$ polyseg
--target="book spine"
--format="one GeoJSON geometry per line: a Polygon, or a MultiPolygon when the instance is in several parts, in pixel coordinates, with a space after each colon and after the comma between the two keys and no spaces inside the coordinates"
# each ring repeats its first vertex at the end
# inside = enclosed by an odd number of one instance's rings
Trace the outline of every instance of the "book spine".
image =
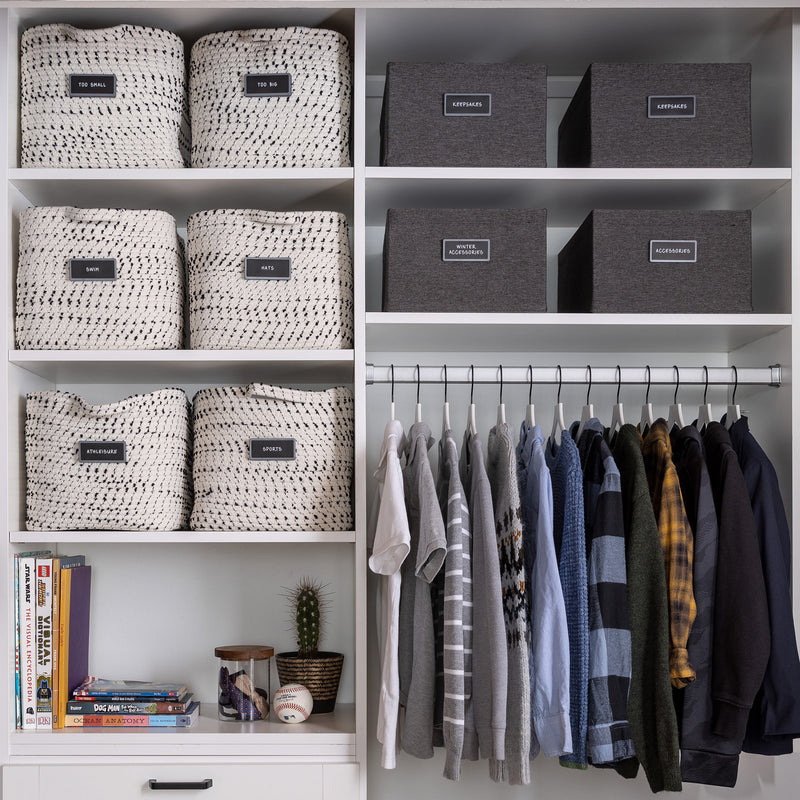
{"type": "Polygon", "coordinates": [[[52,728],[52,584],[52,558],[41,558],[36,560],[36,705],[37,711],[36,728],[52,728]]]}
{"type": "Polygon", "coordinates": [[[51,682],[52,692],[51,704],[52,708],[52,719],[51,728],[59,728],[58,720],[59,686],[58,682],[59,670],[59,612],[60,604],[59,600],[60,584],[60,560],[57,556],[52,561],[52,607],[51,630],[52,654],[52,678],[51,682]]]}
{"type": "Polygon", "coordinates": [[[185,727],[191,725],[192,716],[187,714],[171,715],[148,715],[86,714],[68,714],[65,718],[65,727],[185,727]]]}
{"type": "Polygon", "coordinates": [[[71,580],[71,569],[61,571],[59,591],[59,619],[58,630],[59,640],[58,663],[58,715],[57,724],[59,728],[64,728],[63,722],[66,711],[66,703],[69,698],[68,687],[68,672],[69,646],[68,631],[70,614],[71,580]]]}
{"type": "Polygon", "coordinates": [[[66,714],[114,714],[121,715],[132,714],[136,715],[149,714],[176,714],[186,712],[188,703],[154,702],[113,702],[91,701],[68,701],[66,708],[66,714]]]}
{"type": "Polygon", "coordinates": [[[21,729],[22,725],[22,717],[21,713],[22,709],[21,688],[20,659],[20,608],[19,603],[20,599],[19,584],[19,555],[15,552],[13,562],[14,606],[15,644],[15,725],[16,729],[21,729]]]}
{"type": "Polygon", "coordinates": [[[36,613],[35,596],[36,592],[35,569],[35,558],[30,556],[19,558],[20,608],[20,652],[22,723],[23,729],[31,729],[36,727],[36,695],[35,686],[36,664],[36,613]]]}

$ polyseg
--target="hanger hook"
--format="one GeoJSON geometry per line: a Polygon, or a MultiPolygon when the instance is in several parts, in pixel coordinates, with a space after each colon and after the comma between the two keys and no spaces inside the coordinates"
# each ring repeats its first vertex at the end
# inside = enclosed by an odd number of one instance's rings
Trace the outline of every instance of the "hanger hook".
{"type": "Polygon", "coordinates": [[[533,368],[531,364],[528,365],[529,389],[528,404],[531,405],[532,399],[533,374],[533,368]]]}
{"type": "Polygon", "coordinates": [[[705,406],[707,403],[707,396],[709,377],[708,369],[706,365],[703,366],[705,384],[704,388],[703,403],[705,406]]]}
{"type": "Polygon", "coordinates": [[[470,382],[471,386],[470,391],[470,404],[473,405],[474,387],[474,365],[470,365],[470,382]]]}
{"type": "Polygon", "coordinates": [[[592,370],[591,365],[587,365],[588,375],[589,376],[588,380],[588,384],[586,402],[587,407],[589,404],[591,388],[592,388],[592,370]]]}
{"type": "Polygon", "coordinates": [[[390,364],[391,378],[391,402],[394,403],[394,393],[395,383],[394,368],[394,364],[390,364]]]}
{"type": "Polygon", "coordinates": [[[503,368],[502,364],[499,365],[500,379],[500,383],[499,402],[502,406],[503,400],[503,387],[504,383],[503,378],[503,368]]]}
{"type": "Polygon", "coordinates": [[[738,387],[738,371],[736,366],[732,364],[732,369],[734,373],[734,388],[732,396],[732,405],[736,405],[736,394],[738,387]]]}
{"type": "Polygon", "coordinates": [[[444,377],[444,402],[447,403],[448,378],[447,373],[447,365],[445,364],[443,365],[444,377]]]}
{"type": "Polygon", "coordinates": [[[419,364],[416,364],[416,385],[417,383],[416,400],[417,404],[419,404],[420,390],[420,368],[419,364]]]}
{"type": "Polygon", "coordinates": [[[646,393],[645,404],[649,404],[649,397],[651,386],[651,369],[649,365],[646,365],[647,386],[646,393]]]}
{"type": "Polygon", "coordinates": [[[677,404],[677,398],[678,390],[680,386],[680,374],[679,369],[677,365],[673,365],[673,369],[676,374],[676,382],[673,400],[673,404],[677,404]]]}
{"type": "Polygon", "coordinates": [[[621,384],[621,369],[620,365],[617,365],[616,368],[617,385],[616,402],[617,406],[619,404],[619,400],[621,384]]]}
{"type": "Polygon", "coordinates": [[[560,363],[557,367],[558,381],[557,403],[561,403],[560,399],[562,384],[562,369],[560,363]]]}

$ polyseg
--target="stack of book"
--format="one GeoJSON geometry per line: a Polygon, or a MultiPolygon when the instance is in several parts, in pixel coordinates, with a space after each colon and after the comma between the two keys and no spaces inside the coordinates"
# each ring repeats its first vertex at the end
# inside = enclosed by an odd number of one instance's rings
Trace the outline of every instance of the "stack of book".
{"type": "Polygon", "coordinates": [[[55,556],[49,550],[14,554],[14,565],[16,645],[15,650],[15,697],[16,727],[26,729],[50,729],[62,727],[67,698],[88,674],[89,615],[91,579],[91,567],[86,565],[84,556],[55,556]]]}
{"type": "Polygon", "coordinates": [[[199,703],[185,685],[174,683],[157,683],[122,680],[106,680],[89,676],[75,689],[72,700],[66,703],[65,727],[189,727],[199,716],[199,703]]]}

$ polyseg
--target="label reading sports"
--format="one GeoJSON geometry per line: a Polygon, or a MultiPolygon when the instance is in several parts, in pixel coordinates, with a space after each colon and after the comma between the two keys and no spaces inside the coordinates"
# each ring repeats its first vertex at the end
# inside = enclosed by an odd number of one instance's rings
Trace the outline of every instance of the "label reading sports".
{"type": "Polygon", "coordinates": [[[126,443],[121,441],[79,441],[79,459],[81,463],[97,462],[104,463],[122,463],[127,462],[126,443]]]}
{"type": "Polygon", "coordinates": [[[696,115],[696,96],[648,96],[648,118],[694,118],[696,115]]]}
{"type": "Polygon", "coordinates": [[[74,258],[69,260],[69,279],[75,281],[112,281],[117,279],[116,259],[100,258],[74,258]]]}
{"type": "Polygon", "coordinates": [[[650,262],[657,263],[661,262],[674,263],[680,262],[689,263],[693,263],[697,261],[697,240],[650,240],[650,262]]]}
{"type": "Polygon", "coordinates": [[[69,74],[69,97],[116,97],[116,78],[114,74],[101,74],[97,75],[87,74],[69,74]]]}
{"type": "Polygon", "coordinates": [[[282,438],[280,439],[249,439],[249,452],[250,460],[292,460],[296,459],[295,438],[282,438]]]}
{"type": "Polygon", "coordinates": [[[486,239],[443,239],[442,261],[490,261],[490,240],[486,239]]]}
{"type": "Polygon", "coordinates": [[[266,257],[245,257],[244,277],[247,279],[265,280],[288,280],[291,276],[291,259],[287,257],[278,257],[274,258],[266,257]]]}
{"type": "Polygon", "coordinates": [[[480,94],[464,94],[444,93],[444,116],[491,116],[492,96],[490,93],[480,94]]]}
{"type": "Polygon", "coordinates": [[[287,97],[291,95],[291,74],[247,74],[245,77],[245,96],[252,97],[287,97]]]}

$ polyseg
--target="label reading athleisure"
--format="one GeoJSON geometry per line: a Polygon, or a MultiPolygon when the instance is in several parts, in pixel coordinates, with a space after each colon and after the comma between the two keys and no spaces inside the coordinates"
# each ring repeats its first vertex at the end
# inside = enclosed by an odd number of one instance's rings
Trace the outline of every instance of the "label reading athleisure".
{"type": "Polygon", "coordinates": [[[490,239],[443,239],[443,246],[442,261],[490,261],[490,239]]]}
{"type": "Polygon", "coordinates": [[[69,279],[75,281],[112,281],[117,279],[116,259],[102,258],[74,258],[69,260],[69,279]]]}
{"type": "Polygon", "coordinates": [[[458,94],[446,93],[444,96],[444,116],[491,116],[492,94],[458,94]]]}
{"type": "Polygon", "coordinates": [[[266,257],[245,257],[244,276],[247,279],[266,280],[288,280],[291,276],[291,259],[287,257],[278,257],[274,258],[266,257]]]}
{"type": "Polygon", "coordinates": [[[127,462],[126,443],[121,441],[79,441],[79,459],[81,463],[95,462],[114,463],[122,463],[127,462]]]}
{"type": "Polygon", "coordinates": [[[650,240],[650,262],[697,262],[697,240],[650,240]]]}
{"type": "Polygon", "coordinates": [[[245,96],[254,97],[287,97],[291,95],[291,74],[247,74],[245,77],[245,96]]]}
{"type": "Polygon", "coordinates": [[[279,439],[249,439],[249,450],[250,460],[294,460],[296,457],[295,442],[295,438],[283,438],[279,439]]]}
{"type": "Polygon", "coordinates": [[[648,96],[648,117],[653,118],[694,118],[696,115],[696,96],[648,96]]]}
{"type": "Polygon", "coordinates": [[[97,75],[87,74],[69,74],[69,97],[116,97],[116,76],[113,74],[101,74],[97,75]]]}

